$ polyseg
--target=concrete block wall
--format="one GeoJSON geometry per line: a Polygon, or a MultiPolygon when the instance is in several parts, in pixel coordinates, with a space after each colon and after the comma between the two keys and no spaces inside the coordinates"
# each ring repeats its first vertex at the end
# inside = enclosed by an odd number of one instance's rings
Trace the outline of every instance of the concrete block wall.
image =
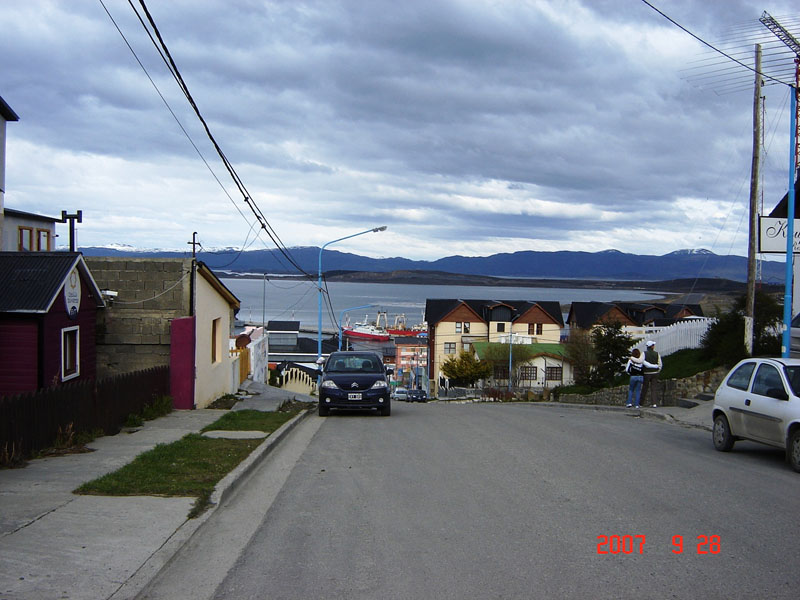
{"type": "Polygon", "coordinates": [[[118,295],[112,299],[107,308],[98,312],[97,343],[98,377],[102,377],[139,370],[155,366],[168,365],[170,358],[170,320],[190,315],[190,285],[191,259],[160,259],[148,258],[138,259],[110,257],[85,257],[86,262],[100,289],[116,291],[118,295]]]}

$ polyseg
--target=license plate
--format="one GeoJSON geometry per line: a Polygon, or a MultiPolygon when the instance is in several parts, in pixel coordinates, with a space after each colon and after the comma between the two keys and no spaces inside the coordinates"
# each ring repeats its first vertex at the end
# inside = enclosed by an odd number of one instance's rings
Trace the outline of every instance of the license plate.
{"type": "Polygon", "coordinates": [[[361,400],[362,398],[362,394],[360,393],[348,393],[348,399],[351,400],[361,400]]]}

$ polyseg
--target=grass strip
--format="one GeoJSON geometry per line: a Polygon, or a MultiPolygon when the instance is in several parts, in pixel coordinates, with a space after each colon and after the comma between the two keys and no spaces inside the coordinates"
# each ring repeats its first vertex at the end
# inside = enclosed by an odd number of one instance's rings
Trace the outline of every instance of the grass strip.
{"type": "Polygon", "coordinates": [[[267,412],[255,410],[241,410],[228,412],[215,422],[203,428],[202,431],[224,430],[227,431],[262,431],[270,434],[296,415],[298,411],[286,412],[267,412]]]}
{"type": "MultiPolygon", "coordinates": [[[[136,457],[132,462],[117,470],[84,484],[75,490],[77,494],[120,496],[172,496],[197,498],[189,517],[197,517],[209,504],[210,497],[217,483],[251,453],[264,439],[244,439],[207,438],[195,432],[169,444],[160,444],[136,457]]],[[[248,410],[228,413],[202,430],[255,430],[270,433],[295,416],[297,412],[265,412],[248,410]]]]}

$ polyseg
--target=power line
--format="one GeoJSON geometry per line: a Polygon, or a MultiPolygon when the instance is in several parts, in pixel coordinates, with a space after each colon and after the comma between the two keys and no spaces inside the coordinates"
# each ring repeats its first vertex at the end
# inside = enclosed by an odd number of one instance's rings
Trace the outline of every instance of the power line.
{"type": "MultiPolygon", "coordinates": [[[[312,275],[304,270],[294,259],[251,196],[243,182],[214,137],[207,123],[189,90],[155,22],[146,5],[145,0],[139,0],[140,5],[154,34],[158,40],[158,45],[150,35],[150,37],[177,82],[202,125],[206,134],[243,197],[244,201],[253,213],[261,226],[262,230],[266,232],[283,256],[301,273],[312,279],[312,275]]],[[[138,17],[138,12],[130,1],[138,17]]]]}
{"type": "MultiPolygon", "coordinates": [[[[731,55],[716,47],[695,34],[654,6],[647,0],[640,0],[646,5],[677,27],[714,51],[754,73],[757,73],[756,69],[735,58],[731,55]]],[[[760,73],[764,78],[772,80],[775,83],[792,87],[791,84],[785,82],[764,73],[760,73]]]]}
{"type": "Polygon", "coordinates": [[[142,62],[115,20],[106,7],[103,0],[99,0],[101,5],[137,62],[180,129],[223,192],[240,215],[250,226],[251,232],[255,224],[249,221],[245,215],[240,209],[205,158],[200,150],[173,110],[142,62]]]}

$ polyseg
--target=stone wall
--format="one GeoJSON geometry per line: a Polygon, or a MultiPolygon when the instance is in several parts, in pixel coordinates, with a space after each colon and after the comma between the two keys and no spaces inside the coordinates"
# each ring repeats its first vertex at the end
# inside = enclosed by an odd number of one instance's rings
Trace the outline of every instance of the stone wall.
{"type": "Polygon", "coordinates": [[[118,292],[105,310],[98,311],[97,346],[98,377],[102,377],[139,370],[155,366],[168,365],[170,360],[170,323],[172,319],[190,315],[190,287],[191,259],[166,259],[146,258],[140,259],[105,257],[84,257],[99,289],[118,292]]]}
{"type": "MultiPolygon", "coordinates": [[[[713,394],[729,370],[720,366],[719,368],[699,373],[689,378],[679,379],[657,380],[654,385],[654,393],[657,403],[662,406],[677,406],[680,399],[693,399],[698,397],[702,394],[713,394]]],[[[576,394],[561,394],[557,397],[559,402],[597,405],[625,405],[627,400],[628,385],[603,389],[586,395],[576,394]]]]}

